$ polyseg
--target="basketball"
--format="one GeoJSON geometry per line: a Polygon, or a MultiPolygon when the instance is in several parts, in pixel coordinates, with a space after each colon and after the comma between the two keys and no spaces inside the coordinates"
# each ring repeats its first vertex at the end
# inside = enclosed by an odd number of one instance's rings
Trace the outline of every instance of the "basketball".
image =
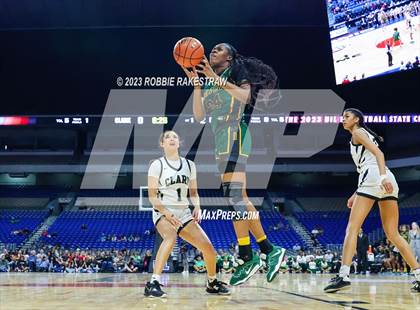
{"type": "Polygon", "coordinates": [[[200,63],[204,55],[204,47],[198,39],[191,37],[184,37],[177,42],[174,47],[173,51],[173,55],[177,63],[183,67],[193,67],[200,63]]]}

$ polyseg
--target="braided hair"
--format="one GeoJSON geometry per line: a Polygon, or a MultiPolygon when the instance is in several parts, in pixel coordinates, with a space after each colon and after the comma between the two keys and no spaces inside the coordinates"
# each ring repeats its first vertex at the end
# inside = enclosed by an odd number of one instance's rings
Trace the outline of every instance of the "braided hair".
{"type": "Polygon", "coordinates": [[[374,139],[376,139],[381,142],[384,142],[384,138],[373,131],[365,124],[364,119],[364,115],[359,109],[353,108],[349,108],[343,111],[345,112],[349,112],[359,118],[359,120],[358,125],[366,130],[376,138],[374,139]]]}
{"type": "Polygon", "coordinates": [[[265,112],[269,111],[277,105],[282,97],[279,89],[278,77],[271,67],[255,57],[246,57],[238,53],[236,49],[230,43],[222,43],[227,49],[229,54],[232,58],[231,62],[232,74],[236,74],[242,70],[246,70],[247,76],[251,86],[251,96],[249,104],[254,108],[265,112]],[[260,90],[264,90],[261,93],[260,90]]]}

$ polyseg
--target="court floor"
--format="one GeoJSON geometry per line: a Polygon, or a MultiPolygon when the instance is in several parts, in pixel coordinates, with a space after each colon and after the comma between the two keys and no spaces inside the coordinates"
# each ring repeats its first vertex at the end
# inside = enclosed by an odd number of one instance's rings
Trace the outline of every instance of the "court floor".
{"type": "Polygon", "coordinates": [[[402,20],[396,23],[363,33],[355,36],[351,35],[333,40],[332,43],[334,52],[333,55],[337,83],[341,83],[347,74],[351,82],[355,75],[359,80],[364,73],[366,78],[372,76],[394,69],[398,69],[401,65],[401,60],[405,64],[409,61],[413,62],[416,56],[420,56],[420,15],[412,18],[413,28],[413,40],[410,39],[410,35],[406,25],[406,20],[402,20]],[[385,40],[391,39],[395,28],[398,28],[403,45],[392,48],[393,62],[393,66],[389,68],[388,63],[387,48],[378,48],[377,45],[385,40]]]}
{"type": "Polygon", "coordinates": [[[50,309],[166,309],[170,310],[191,309],[229,309],[245,307],[249,309],[362,309],[420,309],[420,294],[409,293],[413,278],[405,275],[399,276],[374,275],[354,276],[351,290],[334,294],[324,294],[323,289],[332,275],[286,274],[281,275],[270,284],[265,281],[264,275],[258,274],[242,286],[232,288],[232,296],[217,296],[207,295],[204,290],[205,275],[190,274],[185,276],[180,274],[164,274],[162,281],[169,296],[165,299],[143,298],[144,283],[151,276],[146,274],[89,274],[1,273],[0,278],[0,310],[17,309],[45,310],[50,309]]]}

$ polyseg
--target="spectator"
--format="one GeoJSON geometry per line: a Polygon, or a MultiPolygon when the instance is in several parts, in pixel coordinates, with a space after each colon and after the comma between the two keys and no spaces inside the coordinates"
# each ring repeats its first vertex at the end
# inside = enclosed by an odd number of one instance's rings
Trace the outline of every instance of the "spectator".
{"type": "Polygon", "coordinates": [[[28,266],[30,271],[32,272],[36,272],[36,251],[34,250],[32,250],[28,258],[28,266]]]}
{"type": "Polygon", "coordinates": [[[222,265],[221,272],[224,273],[228,274],[234,272],[233,264],[232,263],[229,259],[228,256],[224,256],[223,259],[222,265]]]}
{"type": "Polygon", "coordinates": [[[293,247],[293,249],[295,252],[299,252],[301,250],[301,246],[299,244],[295,244],[293,247]]]}
{"type": "Polygon", "coordinates": [[[360,269],[357,271],[363,273],[361,274],[366,274],[367,264],[367,252],[369,245],[369,243],[367,235],[363,233],[363,229],[361,228],[360,228],[358,237],[357,242],[357,256],[358,268],[360,269]]]}
{"type": "Polygon", "coordinates": [[[149,271],[150,264],[152,256],[151,250],[147,250],[144,256],[142,266],[142,270],[140,270],[144,273],[148,273],[149,271]]]}
{"type": "Polygon", "coordinates": [[[414,221],[411,225],[411,229],[409,232],[410,242],[410,246],[412,247],[414,254],[417,258],[417,262],[418,260],[420,263],[420,230],[419,225],[415,222],[414,221]]]}
{"type": "Polygon", "coordinates": [[[343,80],[342,83],[344,85],[351,83],[350,82],[349,77],[348,79],[348,75],[346,75],[343,80]]]}
{"type": "Polygon", "coordinates": [[[412,65],[412,66],[414,69],[419,67],[420,66],[419,57],[417,56],[416,55],[415,60],[412,65]]]}
{"type": "Polygon", "coordinates": [[[10,267],[9,262],[6,258],[6,256],[3,252],[1,255],[0,253],[0,272],[8,272],[10,271],[10,267]]]}
{"type": "Polygon", "coordinates": [[[195,259],[193,267],[196,272],[201,273],[205,273],[206,271],[205,263],[201,256],[202,255],[197,255],[195,259]]]}
{"type": "Polygon", "coordinates": [[[406,66],[404,65],[404,61],[401,61],[400,70],[401,71],[406,70],[406,66]]]}
{"type": "Polygon", "coordinates": [[[133,259],[130,259],[128,263],[127,262],[121,272],[124,272],[133,273],[138,271],[138,269],[135,265],[133,259]]]}
{"type": "Polygon", "coordinates": [[[388,65],[389,67],[393,66],[393,57],[391,49],[391,45],[390,42],[387,42],[386,45],[387,51],[388,61],[388,65]]]}

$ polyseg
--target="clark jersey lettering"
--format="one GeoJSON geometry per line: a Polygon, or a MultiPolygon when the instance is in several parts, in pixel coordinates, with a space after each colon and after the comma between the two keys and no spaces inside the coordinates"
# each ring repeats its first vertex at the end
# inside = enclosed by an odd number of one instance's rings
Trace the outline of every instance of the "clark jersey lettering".
{"type": "Polygon", "coordinates": [[[196,168],[194,162],[182,157],[176,161],[168,160],[165,156],[153,161],[148,172],[148,176],[156,177],[159,182],[159,186],[157,194],[162,203],[166,207],[172,207],[185,208],[189,206],[188,195],[189,181],[196,179],[196,168]]]}

